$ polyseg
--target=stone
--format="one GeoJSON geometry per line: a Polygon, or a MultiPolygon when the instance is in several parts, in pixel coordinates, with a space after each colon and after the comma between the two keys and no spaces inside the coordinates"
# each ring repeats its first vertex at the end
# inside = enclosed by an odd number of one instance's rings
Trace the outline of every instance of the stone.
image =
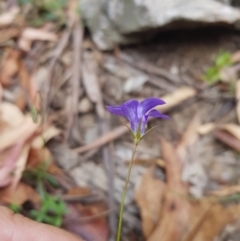
{"type": "Polygon", "coordinates": [[[230,1],[208,0],[138,0],[81,0],[80,3],[83,18],[92,35],[92,38],[100,50],[108,50],[112,49],[119,44],[124,44],[138,42],[151,37],[161,30],[171,29],[192,28],[208,24],[225,24],[235,26],[240,19],[240,10],[229,5],[230,1]]]}

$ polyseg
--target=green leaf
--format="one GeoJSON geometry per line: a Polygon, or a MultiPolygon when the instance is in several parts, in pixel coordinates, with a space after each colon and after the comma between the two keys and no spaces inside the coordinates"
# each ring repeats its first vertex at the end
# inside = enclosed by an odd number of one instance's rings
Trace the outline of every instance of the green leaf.
{"type": "Polygon", "coordinates": [[[20,213],[22,209],[22,206],[12,203],[13,204],[9,204],[8,207],[10,209],[15,213],[20,213]]]}

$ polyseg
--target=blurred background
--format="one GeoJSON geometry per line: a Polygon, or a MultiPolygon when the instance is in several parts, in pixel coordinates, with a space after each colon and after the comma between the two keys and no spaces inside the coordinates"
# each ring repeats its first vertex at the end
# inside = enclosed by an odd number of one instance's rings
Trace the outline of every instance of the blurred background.
{"type": "Polygon", "coordinates": [[[128,122],[122,117],[112,116],[105,109],[105,105],[118,105],[130,99],[140,100],[150,97],[161,97],[167,104],[157,109],[170,116],[170,120],[153,119],[149,122],[148,127],[158,126],[141,141],[136,154],[126,198],[122,234],[122,241],[240,241],[240,101],[240,0],[44,0],[0,0],[0,203],[31,219],[63,228],[87,241],[115,241],[121,196],[133,147],[133,140],[124,124],[128,122]]]}

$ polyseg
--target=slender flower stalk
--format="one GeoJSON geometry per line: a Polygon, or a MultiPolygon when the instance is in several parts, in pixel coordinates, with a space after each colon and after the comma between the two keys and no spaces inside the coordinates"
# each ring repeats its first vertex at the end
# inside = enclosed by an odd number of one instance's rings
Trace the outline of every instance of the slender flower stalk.
{"type": "Polygon", "coordinates": [[[128,185],[130,178],[132,166],[134,158],[137,148],[138,144],[136,143],[134,146],[130,163],[128,169],[128,171],[124,187],[122,194],[120,207],[119,218],[118,228],[117,233],[117,237],[116,241],[120,241],[121,237],[122,223],[124,207],[125,199],[128,185]]]}
{"type": "Polygon", "coordinates": [[[123,191],[121,201],[119,219],[117,235],[116,241],[120,241],[121,237],[122,223],[124,207],[125,199],[128,185],[130,178],[132,166],[137,147],[139,143],[142,139],[151,129],[145,132],[147,122],[149,117],[154,117],[158,118],[169,119],[169,117],[153,109],[156,106],[165,104],[165,102],[158,98],[148,98],[139,103],[137,100],[130,100],[119,106],[106,106],[107,110],[113,114],[123,116],[129,120],[130,124],[130,132],[132,133],[134,142],[134,146],[130,163],[128,169],[128,171],[123,191]]]}

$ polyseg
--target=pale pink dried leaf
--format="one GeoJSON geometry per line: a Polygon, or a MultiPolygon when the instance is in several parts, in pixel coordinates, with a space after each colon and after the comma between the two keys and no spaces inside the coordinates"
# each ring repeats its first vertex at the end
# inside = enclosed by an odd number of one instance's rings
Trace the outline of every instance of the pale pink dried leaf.
{"type": "Polygon", "coordinates": [[[21,39],[22,38],[32,41],[37,41],[35,40],[44,41],[53,41],[53,42],[57,41],[57,35],[48,31],[41,29],[33,28],[29,27],[24,29],[21,35],[21,39]]]}
{"type": "Polygon", "coordinates": [[[30,148],[30,144],[29,143],[25,143],[17,160],[14,167],[14,173],[13,171],[12,176],[11,187],[15,188],[19,182],[22,176],[22,174],[25,169],[27,161],[30,148]]]}
{"type": "Polygon", "coordinates": [[[181,87],[175,91],[161,98],[167,103],[165,105],[157,106],[159,107],[155,108],[161,112],[162,112],[166,111],[176,106],[180,103],[192,97],[196,96],[197,92],[196,90],[190,87],[184,86],[182,87],[181,87]]]}
{"type": "Polygon", "coordinates": [[[227,123],[227,124],[218,125],[217,127],[222,130],[224,130],[228,132],[234,136],[239,140],[240,140],[240,126],[236,124],[231,123],[227,123]]]}
{"type": "Polygon", "coordinates": [[[20,8],[16,6],[13,7],[6,12],[4,12],[4,13],[0,15],[0,27],[4,26],[9,25],[12,23],[13,23],[14,20],[20,11],[20,8]]]}
{"type": "Polygon", "coordinates": [[[212,122],[208,123],[202,125],[198,127],[198,134],[202,135],[206,135],[213,131],[215,129],[216,125],[215,123],[210,123],[212,122]]]}
{"type": "Polygon", "coordinates": [[[1,136],[0,148],[0,152],[1,151],[15,144],[17,141],[22,140],[26,140],[32,136],[38,130],[39,126],[39,124],[35,124],[33,121],[31,116],[27,116],[24,121],[21,125],[14,128],[9,129],[7,132],[3,132],[1,136]]]}
{"type": "Polygon", "coordinates": [[[11,182],[12,178],[12,176],[11,174],[14,169],[16,163],[18,159],[21,152],[21,150],[24,144],[25,143],[21,141],[6,150],[0,152],[0,162],[1,166],[0,171],[0,187],[3,187],[7,185],[11,182]]]}

